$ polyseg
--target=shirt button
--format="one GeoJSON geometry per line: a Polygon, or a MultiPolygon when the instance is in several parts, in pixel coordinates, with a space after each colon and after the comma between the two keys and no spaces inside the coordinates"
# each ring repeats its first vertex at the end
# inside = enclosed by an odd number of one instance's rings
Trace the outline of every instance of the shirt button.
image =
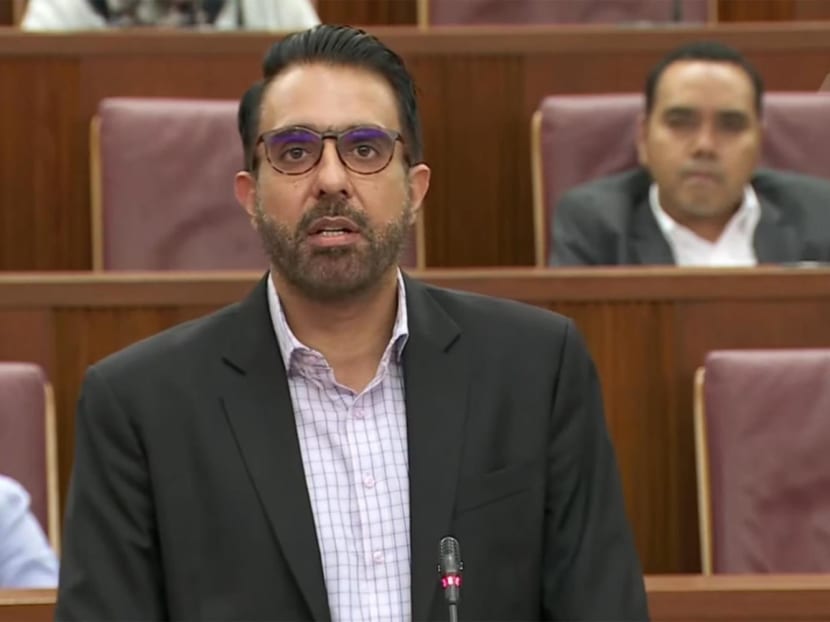
{"type": "Polygon", "coordinates": [[[375,551],[372,556],[373,560],[376,564],[382,564],[384,561],[384,555],[382,551],[375,551]]]}
{"type": "Polygon", "coordinates": [[[370,474],[366,474],[363,479],[363,483],[365,487],[370,489],[374,487],[376,483],[376,481],[374,477],[370,474]]]}
{"type": "Polygon", "coordinates": [[[363,409],[359,408],[355,408],[353,412],[354,413],[354,417],[358,419],[363,419],[365,416],[365,412],[363,409]]]}

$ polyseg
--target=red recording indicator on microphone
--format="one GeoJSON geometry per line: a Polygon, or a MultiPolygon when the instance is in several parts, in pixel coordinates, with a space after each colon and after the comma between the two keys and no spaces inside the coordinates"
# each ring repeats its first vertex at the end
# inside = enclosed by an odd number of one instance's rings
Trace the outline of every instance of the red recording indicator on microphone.
{"type": "Polygon", "coordinates": [[[449,587],[455,587],[460,588],[462,580],[460,575],[449,575],[441,578],[442,588],[446,589],[449,587]]]}

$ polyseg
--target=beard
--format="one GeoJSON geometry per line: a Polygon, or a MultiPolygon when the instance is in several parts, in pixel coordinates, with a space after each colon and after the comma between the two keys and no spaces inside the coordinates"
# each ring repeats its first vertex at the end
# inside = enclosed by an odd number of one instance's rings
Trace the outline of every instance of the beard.
{"type": "Polygon", "coordinates": [[[326,197],[317,202],[302,218],[293,230],[277,222],[263,210],[261,198],[257,195],[254,222],[259,233],[266,253],[275,271],[301,293],[314,300],[328,302],[347,300],[367,291],[379,283],[387,272],[397,264],[405,246],[412,219],[412,206],[409,197],[405,201],[400,215],[380,228],[372,228],[365,215],[354,208],[343,197],[326,197]],[[312,223],[323,217],[344,217],[352,221],[363,239],[362,243],[339,247],[315,247],[307,242],[312,223]]]}

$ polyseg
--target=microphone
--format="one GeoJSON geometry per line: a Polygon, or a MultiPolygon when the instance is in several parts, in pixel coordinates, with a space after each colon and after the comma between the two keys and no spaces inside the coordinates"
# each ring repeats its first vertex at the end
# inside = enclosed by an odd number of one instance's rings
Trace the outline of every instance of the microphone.
{"type": "Polygon", "coordinates": [[[448,536],[441,539],[439,546],[439,560],[438,569],[444,594],[449,604],[449,622],[458,622],[457,605],[460,597],[461,575],[463,568],[463,564],[461,560],[459,543],[454,537],[448,536]]]}

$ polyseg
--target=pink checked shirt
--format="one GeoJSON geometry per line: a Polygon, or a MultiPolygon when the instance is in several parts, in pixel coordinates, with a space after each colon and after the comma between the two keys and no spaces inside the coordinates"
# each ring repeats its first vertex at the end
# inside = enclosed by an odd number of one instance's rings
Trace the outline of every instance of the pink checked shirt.
{"type": "Polygon", "coordinates": [[[272,280],[268,279],[268,297],[270,313],[288,378],[307,486],[309,492],[333,622],[385,622],[411,619],[408,457],[403,375],[401,358],[408,335],[405,287],[399,271],[397,316],[390,341],[385,350],[374,378],[360,394],[336,382],[333,371],[322,354],[299,342],[288,325],[272,280]]]}

